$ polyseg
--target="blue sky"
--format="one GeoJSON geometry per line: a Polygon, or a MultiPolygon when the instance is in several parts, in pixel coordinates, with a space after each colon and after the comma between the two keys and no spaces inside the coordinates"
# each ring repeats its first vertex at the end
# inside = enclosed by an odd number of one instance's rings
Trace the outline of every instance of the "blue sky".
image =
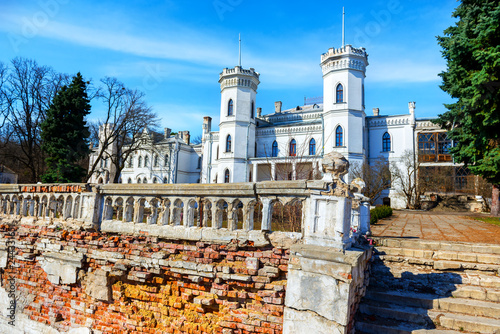
{"type": "MultiPolygon", "coordinates": [[[[0,61],[7,63],[17,56],[35,59],[39,64],[52,66],[57,71],[72,74],[79,72],[96,84],[105,76],[114,76],[131,88],[145,91],[147,101],[162,119],[162,126],[177,130],[190,130],[194,136],[201,134],[202,117],[207,115],[214,118],[214,125],[219,123],[220,91],[217,77],[224,67],[234,67],[238,62],[238,33],[242,35],[242,65],[246,68],[253,67],[262,75],[257,97],[257,107],[262,107],[264,115],[274,111],[274,101],[283,101],[284,109],[304,104],[304,97],[322,96],[322,78],[319,64],[321,55],[331,47],[341,47],[342,7],[346,10],[346,44],[366,48],[369,55],[366,82],[366,114],[371,115],[372,108],[379,107],[382,114],[394,115],[408,112],[408,101],[417,101],[417,117],[433,117],[445,111],[443,104],[452,101],[439,87],[440,78],[436,75],[446,67],[435,38],[454,22],[451,15],[458,3],[454,0],[431,0],[295,1],[228,0],[157,1],[59,0],[21,1],[3,0],[0,4],[0,61]]],[[[94,103],[91,118],[99,118],[103,110],[94,103]]]]}

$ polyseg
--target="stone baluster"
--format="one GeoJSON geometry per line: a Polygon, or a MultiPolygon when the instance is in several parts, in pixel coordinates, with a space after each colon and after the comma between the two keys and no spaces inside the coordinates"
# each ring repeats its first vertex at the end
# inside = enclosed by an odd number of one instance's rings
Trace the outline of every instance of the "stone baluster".
{"type": "Polygon", "coordinates": [[[232,203],[228,203],[227,211],[228,221],[228,230],[233,231],[237,229],[237,208],[235,204],[234,206],[234,202],[232,203]]]}
{"type": "Polygon", "coordinates": [[[263,206],[262,213],[262,219],[261,230],[266,231],[271,231],[272,209],[273,211],[272,199],[268,197],[264,197],[260,199],[263,206]]]}
{"type": "Polygon", "coordinates": [[[360,204],[360,232],[362,235],[366,235],[371,233],[370,220],[370,203],[367,201],[362,201],[360,204]]]}
{"type": "Polygon", "coordinates": [[[256,202],[251,202],[249,203],[244,204],[243,211],[243,229],[246,231],[250,231],[254,229],[254,214],[256,202]]]}

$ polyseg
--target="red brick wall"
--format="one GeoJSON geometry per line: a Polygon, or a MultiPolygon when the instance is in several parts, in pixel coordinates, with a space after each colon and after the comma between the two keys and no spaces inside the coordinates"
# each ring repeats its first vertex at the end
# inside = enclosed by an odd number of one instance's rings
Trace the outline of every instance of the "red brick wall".
{"type": "Polygon", "coordinates": [[[62,332],[74,327],[87,327],[108,333],[281,333],[289,251],[271,247],[257,249],[251,245],[239,245],[235,242],[225,245],[208,244],[201,242],[169,241],[147,236],[138,237],[114,235],[95,232],[75,231],[23,225],[17,227],[0,225],[0,238],[5,240],[10,232],[15,232],[14,237],[19,243],[16,249],[16,256],[5,271],[1,271],[2,287],[6,286],[7,277],[15,276],[18,294],[27,300],[23,312],[33,320],[47,324],[62,332]],[[63,246],[62,250],[72,250],[86,255],[82,268],[78,272],[77,283],[68,285],[53,285],[47,279],[47,275],[37,262],[36,256],[41,255],[40,247],[46,241],[63,246]],[[109,273],[109,281],[112,297],[110,302],[96,300],[85,293],[88,275],[101,268],[109,273]],[[208,270],[206,277],[171,266],[169,261],[184,261],[175,263],[213,265],[212,275],[208,270]],[[104,251],[123,255],[123,259],[104,259],[96,255],[104,251]]]}

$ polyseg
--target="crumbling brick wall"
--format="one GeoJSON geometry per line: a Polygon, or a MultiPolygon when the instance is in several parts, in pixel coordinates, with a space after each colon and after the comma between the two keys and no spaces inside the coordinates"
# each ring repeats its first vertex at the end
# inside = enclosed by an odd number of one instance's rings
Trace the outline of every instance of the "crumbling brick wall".
{"type": "Polygon", "coordinates": [[[95,333],[281,333],[289,253],[287,249],[270,246],[257,248],[250,243],[241,244],[234,240],[227,244],[209,244],[202,242],[193,242],[165,240],[148,236],[133,236],[33,225],[0,225],[0,247],[9,239],[15,239],[15,255],[0,272],[2,287],[6,287],[8,277],[14,277],[16,284],[17,311],[26,315],[33,321],[44,323],[63,333],[76,326],[90,328],[95,333]]]}

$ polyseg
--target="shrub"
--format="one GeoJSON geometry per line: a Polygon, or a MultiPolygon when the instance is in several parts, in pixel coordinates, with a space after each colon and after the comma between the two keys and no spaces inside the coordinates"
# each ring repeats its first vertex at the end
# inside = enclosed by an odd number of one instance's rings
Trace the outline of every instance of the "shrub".
{"type": "Polygon", "coordinates": [[[383,205],[385,206],[380,206],[370,210],[370,224],[375,224],[380,219],[388,217],[392,215],[393,211],[391,207],[389,206],[383,205]]]}

